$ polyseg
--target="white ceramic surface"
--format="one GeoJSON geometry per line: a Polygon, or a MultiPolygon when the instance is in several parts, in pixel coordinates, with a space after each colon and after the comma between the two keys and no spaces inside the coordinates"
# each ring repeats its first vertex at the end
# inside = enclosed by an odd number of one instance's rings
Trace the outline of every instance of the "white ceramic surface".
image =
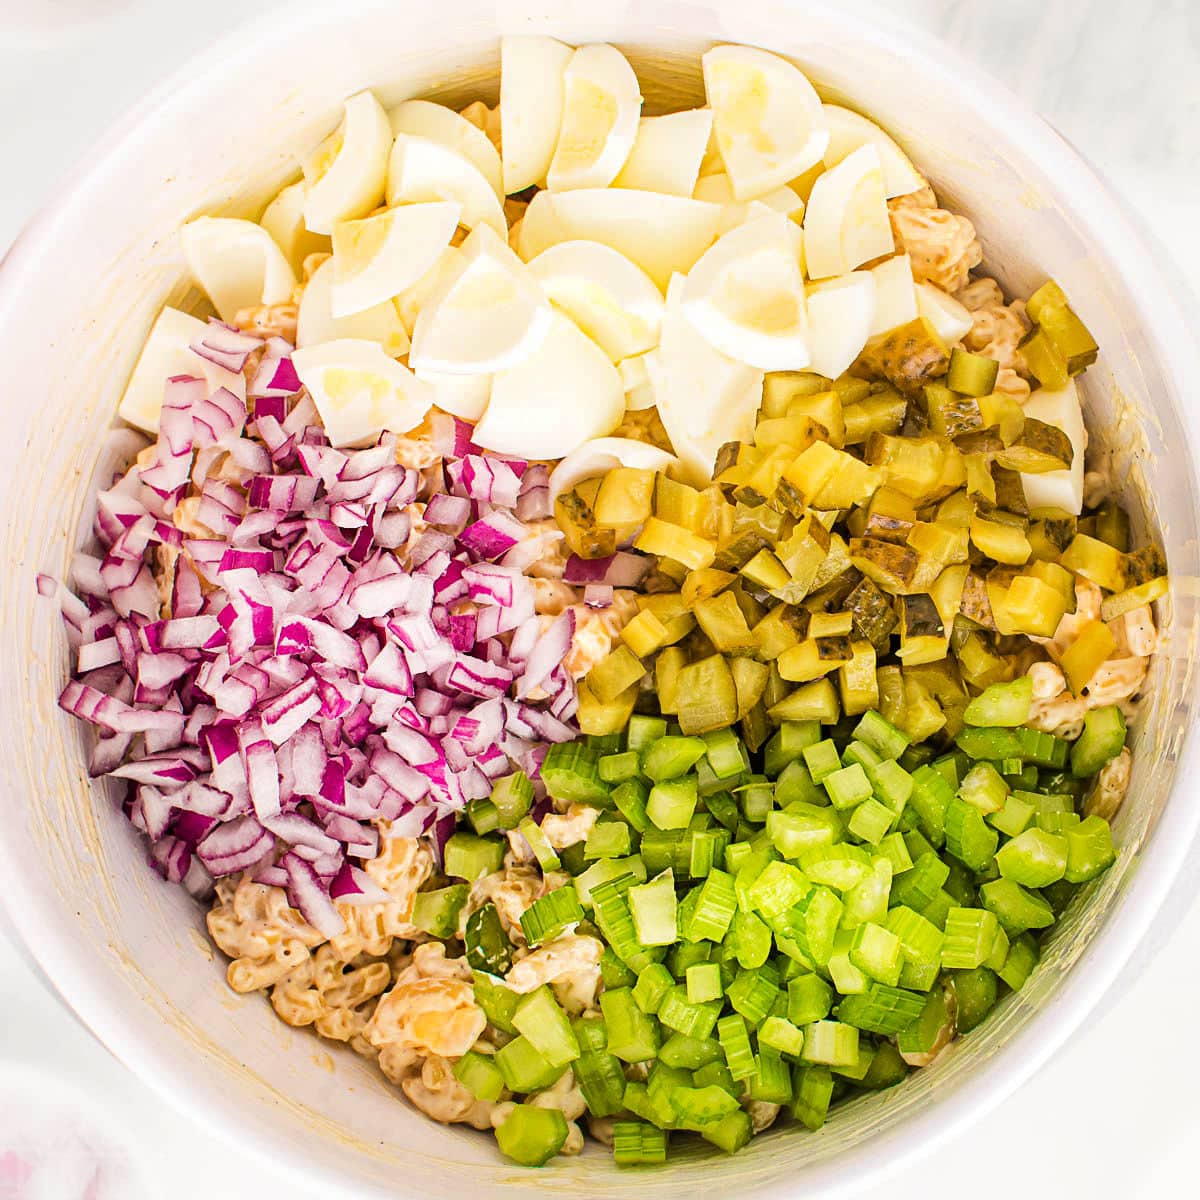
{"type": "MultiPolygon", "coordinates": [[[[17,882],[13,922],[72,1004],[120,1056],[203,1120],[223,1125],[278,1160],[376,1183],[388,1194],[434,1194],[467,1179],[535,1194],[560,1185],[589,1196],[607,1194],[610,1178],[604,1159],[563,1164],[533,1181],[495,1163],[482,1138],[429,1128],[349,1058],[330,1071],[314,1041],[280,1028],[262,1004],[233,999],[185,929],[199,924],[195,910],[149,875],[132,833],[100,802],[93,817],[80,766],[81,739],[50,703],[66,662],[54,620],[33,598],[33,570],[62,571],[85,509],[84,484],[95,477],[96,446],[143,328],[181,273],[172,235],[179,219],[227,200],[244,180],[260,192],[331,121],[341,95],[363,84],[409,84],[408,95],[446,79],[487,78],[494,53],[492,7],[470,3],[437,30],[385,19],[293,17],[286,56],[271,47],[285,36],[279,27],[242,39],[236,53],[215,55],[146,107],[126,140],[23,240],[0,274],[0,360],[8,364],[0,480],[5,585],[0,670],[10,686],[0,718],[7,790],[27,804],[0,844],[0,868],[17,882]]],[[[927,1145],[1020,1082],[1080,1020],[1141,939],[1194,836],[1194,813],[1166,787],[1181,766],[1195,617],[1195,480],[1184,444],[1194,445],[1173,382],[1182,379],[1186,336],[1137,244],[1100,188],[1059,140],[974,76],[959,80],[940,53],[811,7],[770,4],[652,4],[615,6],[600,20],[583,5],[555,5],[556,21],[510,9],[504,29],[543,28],[573,40],[612,39],[626,46],[670,48],[694,67],[694,53],[712,40],[746,40],[791,52],[822,82],[886,121],[916,153],[941,188],[978,218],[992,265],[1005,264],[1005,282],[1024,290],[1045,270],[1061,278],[1101,340],[1112,377],[1092,378],[1088,403],[1156,497],[1177,588],[1170,636],[1142,743],[1145,754],[1119,831],[1128,854],[1062,935],[1035,983],[986,1030],[900,1093],[854,1105],[817,1138],[773,1136],[721,1169],[736,1195],[862,1183],[916,1145],[927,1145]],[[915,106],[911,81],[919,74],[924,90],[915,106]],[[851,1148],[868,1127],[870,1143],[851,1148]]],[[[654,1180],[662,1195],[679,1195],[712,1178],[713,1163],[696,1163],[654,1180]]],[[[350,4],[345,10],[395,14],[397,6],[350,4]]],[[[626,1193],[645,1181],[628,1175],[610,1186],[626,1193]]],[[[675,72],[656,71],[674,100],[675,72]]]]}

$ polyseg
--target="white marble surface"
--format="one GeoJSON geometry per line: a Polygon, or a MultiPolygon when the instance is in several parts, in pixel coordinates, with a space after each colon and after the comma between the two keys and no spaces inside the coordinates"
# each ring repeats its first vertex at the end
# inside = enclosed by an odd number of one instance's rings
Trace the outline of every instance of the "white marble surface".
{"type": "MultiPolygon", "coordinates": [[[[1154,1198],[1195,1194],[1192,1135],[1200,1122],[1200,1092],[1191,1084],[1200,1068],[1195,1029],[1195,997],[1200,991],[1200,904],[1194,904],[1173,939],[1116,1004],[1094,1020],[1023,1092],[926,1163],[900,1174],[887,1189],[891,1200],[928,1196],[932,1178],[984,1200],[1029,1196],[1154,1198]]],[[[1019,91],[1095,162],[1164,245],[1182,285],[1190,286],[1200,269],[1200,2],[1187,0],[890,0],[888,11],[946,39],[948,53],[962,53],[1019,91]]],[[[254,6],[222,0],[0,0],[0,253],[55,187],[69,186],[71,164],[104,128],[147,87],[247,14],[285,5],[283,0],[258,0],[254,6]]],[[[225,1145],[199,1133],[160,1103],[80,1027],[0,936],[0,1110],[27,1068],[48,1086],[73,1088],[115,1134],[127,1137],[148,1196],[171,1195],[174,1200],[271,1194],[277,1178],[225,1145]]],[[[138,1200],[138,1187],[127,1177],[111,1195],[138,1200]]],[[[0,1197],[8,1200],[7,1186],[0,1138],[0,1197]]],[[[69,1200],[65,1183],[44,1200],[69,1200]]]]}

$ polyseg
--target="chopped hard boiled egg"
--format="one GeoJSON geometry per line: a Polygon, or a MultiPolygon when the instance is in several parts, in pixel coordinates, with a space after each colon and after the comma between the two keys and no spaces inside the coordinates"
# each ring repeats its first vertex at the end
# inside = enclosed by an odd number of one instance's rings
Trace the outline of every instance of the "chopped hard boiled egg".
{"type": "Polygon", "coordinates": [[[915,320],[919,315],[916,289],[909,256],[905,254],[888,259],[870,270],[875,283],[875,311],[870,331],[872,337],[915,320]]]}
{"type": "Polygon", "coordinates": [[[331,444],[336,447],[370,445],[385,431],[404,433],[418,425],[433,403],[433,387],[415,377],[403,364],[388,356],[376,342],[345,339],[297,350],[292,355],[293,366],[315,404],[331,444]]]}
{"type": "Polygon", "coordinates": [[[222,320],[232,321],[240,309],[289,302],[296,285],[296,276],[280,248],[262,226],[248,220],[202,217],[182,225],[181,233],[182,248],[190,271],[212,302],[222,320]]]}
{"type": "Polygon", "coordinates": [[[492,376],[485,374],[462,375],[416,370],[415,375],[434,389],[434,404],[439,408],[465,421],[476,422],[482,417],[490,397],[492,376]]]}
{"type": "Polygon", "coordinates": [[[806,261],[809,277],[817,279],[843,274],[866,262],[894,251],[894,241],[887,209],[883,175],[878,151],[874,145],[864,145],[817,179],[811,191],[804,219],[806,261]]]}
{"type": "Polygon", "coordinates": [[[1077,517],[1082,511],[1086,452],[1088,437],[1082,414],[1076,383],[1072,378],[1064,389],[1053,391],[1038,388],[1023,405],[1025,415],[1044,422],[1061,430],[1067,435],[1073,450],[1072,464],[1069,469],[1037,474],[1021,473],[1021,480],[1029,509],[1054,508],[1077,517]]]}
{"type": "Polygon", "coordinates": [[[810,370],[831,379],[840,376],[859,355],[867,341],[876,309],[876,284],[871,272],[860,271],[810,285],[807,296],[808,339],[811,355],[810,370]]]}
{"type": "Polygon", "coordinates": [[[571,48],[549,37],[535,36],[510,36],[501,39],[500,107],[502,136],[503,191],[510,195],[544,181],[558,142],[564,104],[564,73],[573,53],[571,48]]]}
{"type": "Polygon", "coordinates": [[[334,268],[332,300],[333,314],[338,317],[348,316],[390,299],[414,284],[432,267],[449,244],[460,220],[461,207],[456,202],[437,202],[406,204],[360,220],[340,222],[333,229],[334,268]]]}
{"type": "Polygon", "coordinates": [[[418,280],[395,297],[394,304],[411,339],[418,315],[428,302],[430,296],[446,285],[450,278],[462,269],[464,261],[461,248],[451,245],[444,250],[430,269],[418,280]]]}
{"type": "Polygon", "coordinates": [[[304,164],[304,174],[308,187],[304,208],[304,218],[309,231],[331,235],[335,223],[365,216],[382,203],[386,184],[388,159],[393,139],[391,126],[385,111],[371,92],[363,91],[345,101],[343,122],[339,128],[324,141],[304,164]]]}
{"type": "Polygon", "coordinates": [[[391,109],[388,114],[393,134],[414,136],[438,143],[470,161],[484,176],[498,197],[503,199],[502,170],[499,153],[484,131],[461,114],[443,105],[423,100],[408,100],[391,109]]]}
{"type": "Polygon", "coordinates": [[[638,133],[642,100],[637,76],[623,54],[608,44],[585,45],[574,52],[565,70],[562,120],[556,147],[546,176],[547,186],[554,191],[583,188],[603,188],[612,183],[629,156],[638,133]]]}
{"type": "Polygon", "coordinates": [[[804,202],[792,187],[785,185],[767,193],[755,200],[744,203],[737,202],[728,175],[723,172],[717,172],[698,179],[693,194],[693,198],[723,205],[719,233],[723,234],[753,218],[770,211],[780,212],[797,222],[801,221],[805,207],[804,202]]]}
{"type": "Polygon", "coordinates": [[[449,201],[460,205],[459,223],[470,230],[482,223],[488,225],[500,235],[506,237],[508,228],[500,199],[484,174],[470,159],[438,142],[407,134],[396,136],[389,162],[386,196],[388,205],[415,204],[436,201],[449,201]]]}
{"type": "Polygon", "coordinates": [[[807,78],[790,62],[766,51],[742,46],[718,46],[704,54],[702,61],[706,94],[714,115],[714,136],[738,201],[753,200],[797,178],[821,160],[829,140],[820,99],[807,78]]]}
{"type": "Polygon", "coordinates": [[[918,315],[928,321],[945,345],[950,348],[963,339],[973,326],[973,318],[971,312],[955,298],[936,286],[925,282],[917,282],[915,286],[917,299],[918,315]]]}
{"type": "Polygon", "coordinates": [[[804,286],[800,263],[801,231],[781,213],[771,213],[751,220],[725,234],[692,268],[681,291],[681,305],[685,316],[710,344],[733,359],[764,370],[797,370],[807,368],[810,362],[804,286]]]}
{"type": "Polygon", "coordinates": [[[313,233],[305,227],[303,212],[308,186],[301,181],[283,188],[265,209],[259,223],[272,237],[297,275],[301,272],[304,260],[312,253],[329,253],[330,243],[326,236],[313,233]]]}
{"type": "Polygon", "coordinates": [[[557,193],[537,192],[526,211],[521,226],[520,253],[528,261],[550,246],[569,240],[598,241],[625,255],[643,269],[659,288],[665,288],[674,272],[687,272],[715,239],[721,212],[720,206],[687,198],[640,190],[596,188],[557,193]]]}
{"type": "Polygon", "coordinates": [[[891,198],[907,194],[924,187],[926,182],[894,140],[875,123],[853,111],[837,105],[824,104],[823,109],[830,135],[829,143],[824,155],[825,168],[836,166],[855,150],[866,144],[874,145],[879,155],[884,178],[886,198],[891,198]]]}
{"type": "Polygon", "coordinates": [[[205,379],[211,392],[223,387],[245,400],[246,378],[239,372],[233,372],[191,351],[189,347],[204,338],[209,327],[206,322],[167,306],[159,314],[147,336],[117,411],[122,419],[149,433],[157,433],[166,381],[175,376],[188,376],[205,379]]]}
{"type": "Polygon", "coordinates": [[[518,364],[495,373],[488,407],[471,436],[478,445],[497,452],[535,459],[561,458],[590,439],[608,434],[620,422],[625,406],[620,375],[603,351],[562,314],[553,312],[549,329],[537,347],[518,364]]]}
{"type": "Polygon", "coordinates": [[[675,276],[669,285],[660,346],[645,356],[659,412],[687,481],[703,488],[710,481],[718,449],[727,442],[752,439],[756,415],[762,401],[763,372],[722,354],[700,335],[682,310],[683,276],[675,276]]]}
{"type": "Polygon", "coordinates": [[[416,317],[410,362],[414,369],[453,373],[491,373],[515,366],[534,351],[546,336],[551,323],[552,310],[546,296],[526,266],[487,225],[480,225],[465,239],[457,265],[430,295],[416,317]]]}
{"type": "Polygon", "coordinates": [[[643,411],[655,406],[656,400],[648,367],[649,356],[651,352],[622,360],[618,365],[625,393],[625,406],[627,412],[643,411]]]}
{"type": "Polygon", "coordinates": [[[314,273],[302,293],[298,312],[296,345],[302,348],[336,340],[351,339],[378,343],[390,357],[397,358],[408,352],[410,340],[394,301],[389,299],[345,317],[335,317],[333,313],[333,295],[336,266],[333,259],[323,263],[314,273]]]}
{"type": "Polygon", "coordinates": [[[678,463],[676,458],[667,451],[638,440],[618,437],[604,437],[587,441],[562,459],[550,475],[549,484],[551,500],[574,488],[579,482],[606,474],[610,470],[621,467],[665,472],[678,463]]]}
{"type": "Polygon", "coordinates": [[[632,151],[613,183],[615,187],[630,188],[688,197],[693,195],[712,129],[712,114],[711,109],[701,108],[641,119],[632,151]]]}
{"type": "Polygon", "coordinates": [[[651,349],[658,341],[664,301],[658,287],[640,267],[614,249],[599,242],[569,241],[553,245],[529,261],[528,268],[552,303],[569,317],[616,362],[651,349]]]}

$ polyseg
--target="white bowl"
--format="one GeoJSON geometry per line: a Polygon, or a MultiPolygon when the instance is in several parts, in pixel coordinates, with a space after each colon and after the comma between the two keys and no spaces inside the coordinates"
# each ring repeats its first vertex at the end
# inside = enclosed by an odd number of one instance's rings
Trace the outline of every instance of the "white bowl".
{"type": "Polygon", "coordinates": [[[1162,921],[1160,909],[1196,839],[1200,808],[1190,800],[1195,766],[1192,702],[1198,564],[1195,412],[1181,398],[1197,362],[1182,320],[1139,239],[1103,185],[1064,141],[1010,95],[939,46],[907,31],[784,0],[640,0],[620,3],[459,0],[435,17],[427,5],[341,0],[274,15],[202,57],[131,113],[20,240],[0,269],[0,338],[5,434],[0,440],[1,614],[0,774],[7,811],[0,842],[0,877],[12,925],[63,997],[108,1047],[187,1115],[311,1182],[351,1187],[355,1196],[443,1196],[463,1188],[534,1197],[553,1189],[590,1197],[635,1195],[650,1184],[663,1199],[718,1187],[731,1196],[826,1195],[875,1180],[901,1159],[928,1149],[1018,1087],[1081,1023],[1162,921]],[[661,1172],[618,1172],[599,1150],[536,1173],[513,1169],[481,1134],[432,1124],[411,1109],[367,1063],[278,1022],[265,1002],[227,991],[222,960],[206,946],[199,909],[147,869],[145,846],[84,771],[86,733],[54,706],[69,663],[54,604],[36,597],[35,571],[63,575],[73,548],[87,538],[91,498],[121,456],[121,439],[107,437],[121,388],[153,315],[164,302],[187,299],[176,229],[189,216],[219,210],[252,213],[337,119],[343,96],[373,86],[388,103],[416,95],[496,100],[499,33],[546,32],[570,42],[611,40],[632,54],[654,106],[679,108],[700,98],[698,55],[714,41],[755,43],[795,57],[827,94],[877,117],[901,139],[947,200],[976,220],[990,269],[1019,296],[1050,275],[1062,282],[1104,350],[1085,380],[1090,424],[1115,452],[1115,474],[1164,542],[1174,582],[1167,632],[1139,725],[1133,789],[1116,825],[1122,857],[1063,922],[1034,978],[981,1028],[898,1089],[853,1102],[816,1135],[781,1128],[729,1161],[697,1153],[661,1172]]]}

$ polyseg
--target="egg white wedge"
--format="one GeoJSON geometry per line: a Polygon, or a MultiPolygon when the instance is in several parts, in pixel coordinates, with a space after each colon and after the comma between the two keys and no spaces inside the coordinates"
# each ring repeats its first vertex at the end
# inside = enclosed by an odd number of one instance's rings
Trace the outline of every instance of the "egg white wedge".
{"type": "Polygon", "coordinates": [[[876,309],[876,284],[870,272],[859,271],[810,285],[807,290],[808,341],[811,356],[810,369],[820,375],[833,379],[841,375],[859,355],[867,341],[876,309]]]}
{"type": "Polygon", "coordinates": [[[432,295],[446,285],[448,281],[462,269],[464,261],[461,248],[451,245],[444,250],[430,269],[417,281],[394,298],[394,304],[411,339],[418,316],[432,295]]]}
{"type": "Polygon", "coordinates": [[[183,224],[180,235],[184,257],[195,280],[206,293],[223,321],[232,321],[240,309],[265,304],[270,305],[289,301],[296,286],[295,273],[279,247],[263,226],[241,219],[202,217],[183,224]]]}
{"type": "Polygon", "coordinates": [[[393,136],[408,135],[423,138],[440,144],[470,161],[484,176],[499,199],[503,199],[502,168],[499,153],[483,130],[461,114],[443,105],[423,100],[407,100],[388,111],[393,136]]]}
{"type": "Polygon", "coordinates": [[[364,216],[382,204],[386,183],[388,159],[393,139],[391,126],[385,111],[371,91],[364,91],[345,100],[342,126],[322,142],[302,167],[308,188],[304,208],[305,225],[314,233],[331,234],[335,223],[364,216]]]}
{"type": "Polygon", "coordinates": [[[870,331],[872,337],[915,320],[919,314],[916,289],[909,256],[905,254],[888,259],[871,269],[870,273],[875,283],[875,311],[870,331]]]}
{"type": "Polygon", "coordinates": [[[886,201],[883,175],[877,148],[873,145],[863,145],[817,179],[811,191],[804,219],[806,260],[810,278],[817,279],[845,274],[863,263],[890,253],[895,249],[886,201]]]}
{"type": "Polygon", "coordinates": [[[722,171],[698,178],[693,194],[693,198],[723,205],[719,231],[721,235],[755,217],[770,211],[781,212],[798,223],[802,220],[805,204],[793,187],[786,185],[767,193],[755,200],[744,203],[736,201],[728,175],[722,171]]]}
{"type": "Polygon", "coordinates": [[[885,131],[872,121],[849,109],[837,105],[823,104],[823,111],[831,139],[823,157],[826,168],[834,167],[855,150],[866,144],[874,145],[879,155],[884,178],[886,197],[891,198],[907,194],[924,187],[926,182],[896,142],[885,131]]]}
{"type": "Polygon", "coordinates": [[[625,359],[617,364],[625,394],[625,406],[627,412],[643,411],[655,406],[656,400],[648,366],[649,355],[655,352],[651,351],[644,354],[625,359]]]}
{"type": "Polygon", "coordinates": [[[573,53],[572,48],[547,36],[508,36],[501,39],[500,113],[501,117],[503,191],[509,195],[544,182],[558,141],[564,106],[564,74],[573,53]]]}
{"type": "Polygon", "coordinates": [[[416,317],[410,363],[414,369],[461,374],[492,373],[513,367],[537,349],[551,327],[553,309],[537,281],[508,245],[488,225],[480,225],[465,239],[457,265],[431,293],[416,317]]]}
{"type": "Polygon", "coordinates": [[[332,446],[338,447],[370,445],[385,431],[404,433],[418,426],[433,403],[434,388],[419,379],[405,366],[387,355],[376,342],[344,339],[296,350],[292,356],[293,366],[316,406],[332,446]]]}
{"type": "Polygon", "coordinates": [[[486,374],[464,375],[417,370],[415,375],[434,389],[434,404],[442,410],[469,422],[477,422],[485,412],[491,393],[492,376],[486,374]]]}
{"type": "Polygon", "coordinates": [[[1076,516],[1082,512],[1086,452],[1088,438],[1076,383],[1072,378],[1064,389],[1053,391],[1042,389],[1035,390],[1024,405],[1025,415],[1059,428],[1067,435],[1073,450],[1072,464],[1069,469],[1038,474],[1021,473],[1021,480],[1029,509],[1054,508],[1076,516]]]}
{"type": "Polygon", "coordinates": [[[688,274],[681,293],[681,309],[701,335],[726,356],[763,370],[800,370],[809,366],[810,358],[803,277],[800,264],[801,231],[781,213],[772,213],[752,219],[725,234],[703,255],[688,274]]]}
{"type": "Polygon", "coordinates": [[[606,187],[611,184],[629,157],[638,134],[642,100],[638,80],[630,64],[620,52],[606,43],[582,46],[574,52],[565,70],[562,120],[555,150],[545,178],[551,191],[606,187]]]}
{"type": "Polygon", "coordinates": [[[406,134],[396,136],[389,162],[386,196],[388,205],[415,204],[448,200],[461,206],[459,221],[468,230],[485,223],[502,236],[507,236],[508,228],[500,199],[483,173],[470,159],[438,142],[406,134]]]}
{"type": "Polygon", "coordinates": [[[737,199],[744,203],[795,179],[821,160],[829,141],[821,101],[809,81],[797,67],[779,56],[751,47],[726,45],[710,49],[702,58],[705,92],[714,116],[714,135],[737,199]]]}
{"type": "Polygon", "coordinates": [[[191,351],[188,347],[204,338],[209,327],[206,322],[173,308],[165,307],[158,315],[146,338],[118,408],[118,415],[127,422],[149,433],[157,433],[166,381],[175,375],[206,379],[210,392],[225,387],[244,401],[247,381],[241,372],[233,372],[191,351]]]}
{"type": "Polygon", "coordinates": [[[571,240],[598,241],[625,255],[643,269],[660,289],[665,289],[673,273],[688,271],[714,240],[721,214],[721,206],[691,199],[635,189],[603,188],[554,193],[545,190],[536,194],[524,213],[519,240],[521,257],[528,261],[555,243],[571,240]]]}
{"type": "Polygon", "coordinates": [[[617,437],[604,437],[587,441],[571,452],[556,466],[549,479],[549,487],[552,500],[574,488],[580,482],[606,474],[610,470],[621,467],[665,472],[678,463],[675,456],[666,451],[639,440],[617,437]]]}
{"type": "Polygon", "coordinates": [[[752,441],[756,415],[762,402],[763,372],[724,355],[699,334],[681,308],[684,277],[676,275],[669,284],[660,346],[645,356],[659,413],[681,465],[682,477],[699,488],[709,483],[719,448],[728,441],[752,441]]]}
{"type": "Polygon", "coordinates": [[[351,339],[378,343],[389,357],[398,358],[408,351],[410,343],[409,335],[393,300],[389,299],[345,317],[335,317],[333,313],[333,294],[336,265],[333,259],[323,262],[313,274],[302,293],[298,311],[296,345],[303,348],[337,340],[351,339]]]}
{"type": "Polygon", "coordinates": [[[552,303],[568,316],[616,362],[651,349],[658,342],[664,304],[663,295],[650,277],[628,258],[601,242],[569,241],[552,246],[530,260],[527,267],[552,303]]]}
{"type": "Polygon", "coordinates": [[[642,117],[631,153],[613,183],[615,187],[636,189],[688,197],[693,194],[712,131],[712,111],[706,107],[654,117],[642,117]]]}
{"type": "Polygon", "coordinates": [[[948,348],[951,348],[963,339],[973,326],[973,316],[965,306],[940,288],[926,282],[919,282],[915,284],[917,300],[918,315],[928,321],[948,348]]]}
{"type": "Polygon", "coordinates": [[[619,423],[624,412],[624,396],[620,375],[606,355],[569,318],[555,312],[540,344],[519,363],[494,374],[489,404],[471,436],[478,445],[497,452],[535,459],[562,458],[588,440],[610,433],[619,423]]]}
{"type": "Polygon", "coordinates": [[[305,258],[314,253],[328,253],[331,248],[328,236],[313,233],[305,226],[303,213],[307,192],[307,185],[302,181],[283,187],[265,209],[259,223],[271,236],[298,277],[301,272],[305,258]]]}
{"type": "Polygon", "coordinates": [[[333,314],[337,317],[349,316],[394,297],[415,283],[431,268],[449,245],[461,218],[460,204],[450,201],[406,204],[360,220],[340,222],[334,226],[332,238],[334,266],[332,300],[333,314]]]}

